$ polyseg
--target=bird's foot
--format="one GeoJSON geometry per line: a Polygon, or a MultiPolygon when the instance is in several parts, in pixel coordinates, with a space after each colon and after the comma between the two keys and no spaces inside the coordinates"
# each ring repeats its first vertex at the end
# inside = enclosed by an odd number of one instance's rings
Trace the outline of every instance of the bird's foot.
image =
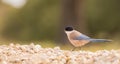
{"type": "Polygon", "coordinates": [[[70,50],[73,51],[77,48],[75,46],[73,49],[70,50]]]}

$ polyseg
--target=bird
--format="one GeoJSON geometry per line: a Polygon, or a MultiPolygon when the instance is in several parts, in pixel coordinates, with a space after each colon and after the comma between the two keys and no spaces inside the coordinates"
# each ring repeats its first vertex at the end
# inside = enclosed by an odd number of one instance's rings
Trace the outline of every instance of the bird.
{"type": "Polygon", "coordinates": [[[67,26],[67,28],[66,26],[64,30],[67,35],[68,39],[70,42],[74,47],[72,50],[73,51],[77,48],[79,47],[81,50],[81,47],[91,42],[111,42],[113,40],[105,39],[97,39],[89,37],[88,36],[83,34],[76,30],[72,27],[71,26],[67,26]]]}

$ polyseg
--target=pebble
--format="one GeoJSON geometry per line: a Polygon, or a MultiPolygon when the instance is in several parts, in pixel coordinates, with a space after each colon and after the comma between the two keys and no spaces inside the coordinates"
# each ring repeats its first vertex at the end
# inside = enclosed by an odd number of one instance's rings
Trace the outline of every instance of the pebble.
{"type": "Polygon", "coordinates": [[[59,46],[52,48],[42,48],[42,46],[38,44],[36,45],[33,43],[29,45],[24,45],[16,44],[16,45],[12,43],[9,45],[0,45],[0,64],[120,64],[120,50],[100,50],[95,52],[87,51],[75,51],[65,50],[61,50],[59,46]]]}

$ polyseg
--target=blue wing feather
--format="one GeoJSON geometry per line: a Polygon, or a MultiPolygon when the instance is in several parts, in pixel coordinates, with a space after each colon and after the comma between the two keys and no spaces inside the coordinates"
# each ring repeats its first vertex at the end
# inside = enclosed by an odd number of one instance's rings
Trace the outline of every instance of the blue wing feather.
{"type": "Polygon", "coordinates": [[[83,34],[79,35],[81,36],[75,37],[75,40],[86,40],[91,38],[83,34]]]}
{"type": "Polygon", "coordinates": [[[111,42],[113,40],[101,39],[94,39],[87,36],[83,34],[82,34],[79,36],[74,38],[74,40],[89,40],[91,42],[111,42]]]}

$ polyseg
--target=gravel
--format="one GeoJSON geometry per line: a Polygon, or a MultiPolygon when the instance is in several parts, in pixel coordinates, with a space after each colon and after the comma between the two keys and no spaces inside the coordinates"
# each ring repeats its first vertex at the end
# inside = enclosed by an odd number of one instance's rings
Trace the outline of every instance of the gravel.
{"type": "Polygon", "coordinates": [[[100,50],[95,52],[87,51],[75,51],[65,50],[61,50],[60,47],[48,48],[42,48],[41,45],[34,45],[33,43],[29,45],[26,45],[15,44],[5,45],[1,45],[0,48],[0,64],[120,64],[120,50],[109,50],[111,51],[105,50],[100,50]]]}

